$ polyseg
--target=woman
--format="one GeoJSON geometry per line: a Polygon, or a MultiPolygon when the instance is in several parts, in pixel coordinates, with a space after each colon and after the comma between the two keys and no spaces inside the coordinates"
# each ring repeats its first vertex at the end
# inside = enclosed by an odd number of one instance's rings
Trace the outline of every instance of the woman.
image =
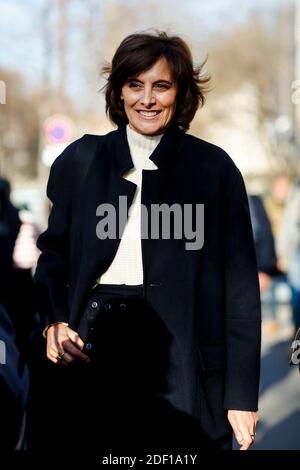
{"type": "MultiPolygon", "coordinates": [[[[80,396],[78,389],[96,388],[98,393],[91,400],[101,422],[104,407],[108,411],[105,421],[107,427],[113,414],[112,439],[116,428],[123,430],[118,434],[121,442],[133,413],[135,417],[131,430],[137,439],[140,413],[148,415],[140,421],[151,423],[145,444],[163,428],[163,436],[173,434],[170,440],[159,439],[153,443],[180,445],[197,444],[197,425],[222,449],[231,449],[232,429],[243,451],[250,447],[255,435],[259,372],[260,336],[260,302],[256,262],[246,193],[240,172],[222,149],[186,133],[199,105],[204,103],[204,93],[208,79],[201,75],[201,68],[193,68],[191,52],[182,38],[159,34],[133,34],[124,39],[115,53],[111,66],[103,69],[109,74],[106,86],[106,111],[118,128],[97,140],[97,147],[93,153],[92,137],[85,137],[71,144],[53,164],[48,182],[48,195],[53,203],[48,229],[41,236],[38,243],[41,252],[35,277],[39,294],[41,312],[48,315],[48,325],[44,333],[47,339],[47,356],[64,381],[67,373],[70,387],[74,371],[85,379],[74,381],[73,395],[80,396]],[[147,401],[139,400],[134,412],[135,400],[142,390],[147,401]],[[95,383],[102,372],[105,378],[97,389],[95,383]],[[129,399],[129,413],[124,419],[123,412],[129,399]],[[189,429],[189,439],[185,443],[183,429],[189,429]],[[78,165],[84,153],[88,163],[78,165]],[[106,403],[99,412],[99,401],[106,403]]],[[[61,384],[52,388],[51,401],[57,395],[65,410],[70,401],[61,384]]]]}

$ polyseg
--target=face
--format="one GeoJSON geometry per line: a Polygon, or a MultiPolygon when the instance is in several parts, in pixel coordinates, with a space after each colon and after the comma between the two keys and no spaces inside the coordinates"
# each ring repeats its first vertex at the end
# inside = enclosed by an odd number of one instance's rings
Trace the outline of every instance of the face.
{"type": "Polygon", "coordinates": [[[121,94],[121,98],[124,102],[124,108],[131,128],[141,134],[148,135],[156,135],[162,133],[170,123],[174,114],[176,103],[177,87],[172,77],[171,70],[165,58],[160,58],[151,68],[135,77],[130,77],[122,88],[121,94]]]}

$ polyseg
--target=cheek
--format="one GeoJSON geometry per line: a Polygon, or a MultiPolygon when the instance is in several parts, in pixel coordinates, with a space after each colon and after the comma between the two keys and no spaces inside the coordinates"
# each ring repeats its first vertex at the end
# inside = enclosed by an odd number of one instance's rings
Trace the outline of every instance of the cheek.
{"type": "Polygon", "coordinates": [[[124,101],[124,104],[125,110],[130,111],[131,111],[132,107],[131,103],[127,101],[124,101]]]}
{"type": "Polygon", "coordinates": [[[134,97],[127,96],[125,97],[124,98],[124,103],[125,107],[129,108],[134,105],[135,101],[133,98],[134,97]]]}
{"type": "Polygon", "coordinates": [[[172,112],[175,110],[176,104],[176,94],[171,94],[173,95],[166,96],[162,102],[163,106],[170,112],[172,112]]]}
{"type": "Polygon", "coordinates": [[[136,97],[134,93],[132,93],[127,89],[123,89],[121,95],[122,97],[123,95],[123,102],[125,107],[128,108],[134,105],[136,101],[136,97]]]}

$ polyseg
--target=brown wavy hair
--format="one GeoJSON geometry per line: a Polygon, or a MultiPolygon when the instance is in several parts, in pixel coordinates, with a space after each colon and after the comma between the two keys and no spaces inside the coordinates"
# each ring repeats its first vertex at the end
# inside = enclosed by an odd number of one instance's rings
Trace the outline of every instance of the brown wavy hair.
{"type": "Polygon", "coordinates": [[[137,33],[127,36],[121,43],[115,53],[111,64],[104,65],[101,74],[107,76],[106,82],[102,89],[105,93],[106,103],[106,112],[110,120],[118,126],[128,122],[123,103],[120,97],[122,88],[128,78],[136,76],[152,67],[159,58],[164,57],[170,66],[173,77],[177,84],[176,110],[172,121],[183,131],[187,131],[199,106],[203,106],[205,102],[205,93],[210,90],[207,85],[210,80],[209,76],[201,73],[206,60],[198,66],[194,67],[191,51],[185,41],[178,36],[168,36],[167,32],[156,31],[152,33],[137,33]]]}

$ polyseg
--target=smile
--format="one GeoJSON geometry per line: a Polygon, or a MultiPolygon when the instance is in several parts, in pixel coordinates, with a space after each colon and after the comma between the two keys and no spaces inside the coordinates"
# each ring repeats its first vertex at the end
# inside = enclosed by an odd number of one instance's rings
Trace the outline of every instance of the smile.
{"type": "Polygon", "coordinates": [[[153,119],[162,111],[137,111],[140,116],[146,119],[153,119]]]}

